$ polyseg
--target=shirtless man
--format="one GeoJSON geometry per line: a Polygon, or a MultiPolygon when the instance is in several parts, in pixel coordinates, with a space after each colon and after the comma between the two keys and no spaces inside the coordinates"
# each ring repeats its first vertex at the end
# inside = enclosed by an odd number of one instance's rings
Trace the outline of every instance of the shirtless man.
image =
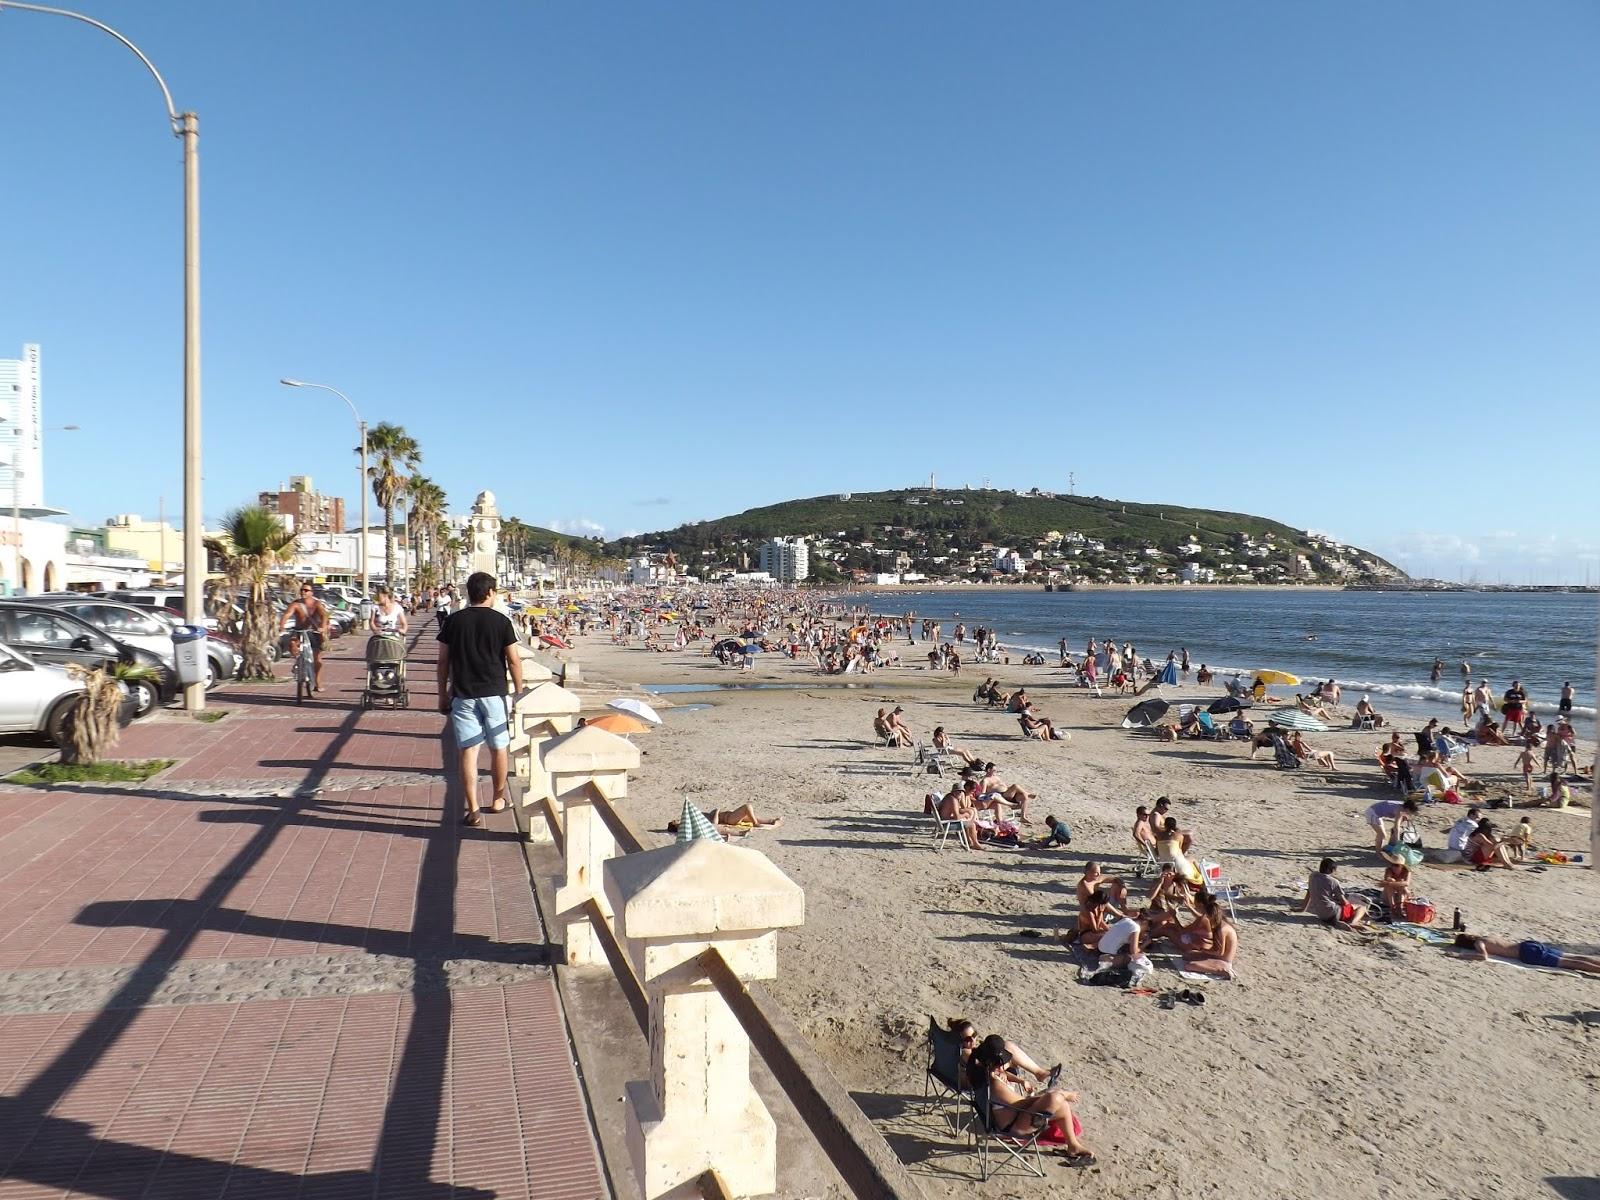
{"type": "Polygon", "coordinates": [[[1118,915],[1127,909],[1127,886],[1121,878],[1104,874],[1098,862],[1091,861],[1086,864],[1082,875],[1076,886],[1076,898],[1080,909],[1087,906],[1090,895],[1098,892],[1103,895],[1118,915]]]}
{"type": "Polygon", "coordinates": [[[308,582],[301,584],[298,599],[285,610],[280,630],[290,635],[290,657],[299,653],[298,639],[302,636],[310,636],[313,651],[314,671],[313,694],[322,691],[323,650],[330,633],[330,618],[326,607],[315,597],[312,584],[308,582]]]}
{"type": "Polygon", "coordinates": [[[978,826],[973,811],[966,801],[966,796],[962,786],[958,784],[940,800],[937,810],[941,821],[961,821],[963,841],[969,850],[981,850],[978,826]]]}
{"type": "Polygon", "coordinates": [[[978,793],[984,797],[998,796],[1017,809],[1020,820],[1025,824],[1033,824],[1027,813],[1027,806],[1035,797],[1017,785],[1004,783],[998,776],[994,762],[985,762],[984,767],[984,774],[978,782],[978,793]]]}

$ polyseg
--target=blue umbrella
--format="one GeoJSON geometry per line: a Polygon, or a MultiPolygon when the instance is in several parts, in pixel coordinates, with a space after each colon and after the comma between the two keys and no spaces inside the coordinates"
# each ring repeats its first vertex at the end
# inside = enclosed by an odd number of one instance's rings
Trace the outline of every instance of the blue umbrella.
{"type": "Polygon", "coordinates": [[[1158,684],[1163,686],[1176,685],[1179,680],[1178,668],[1174,662],[1168,661],[1157,677],[1158,684]]]}
{"type": "Polygon", "coordinates": [[[748,655],[763,652],[763,647],[757,643],[748,643],[743,646],[742,653],[748,655]]]}

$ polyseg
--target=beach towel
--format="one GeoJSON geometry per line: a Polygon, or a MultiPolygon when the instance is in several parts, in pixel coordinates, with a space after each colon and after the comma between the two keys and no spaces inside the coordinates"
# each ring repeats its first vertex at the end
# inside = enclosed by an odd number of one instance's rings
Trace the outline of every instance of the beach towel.
{"type": "Polygon", "coordinates": [[[1183,979],[1190,982],[1218,984],[1232,981],[1232,977],[1223,977],[1179,969],[1176,973],[1183,979]]]}

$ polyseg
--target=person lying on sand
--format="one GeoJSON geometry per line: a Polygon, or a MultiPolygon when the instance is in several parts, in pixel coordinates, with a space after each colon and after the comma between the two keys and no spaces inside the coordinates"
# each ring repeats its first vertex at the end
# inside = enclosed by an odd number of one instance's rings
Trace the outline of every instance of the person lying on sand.
{"type": "Polygon", "coordinates": [[[1487,960],[1492,956],[1518,962],[1530,966],[1567,970],[1600,976],[1600,957],[1569,953],[1552,944],[1529,940],[1511,943],[1464,933],[1456,936],[1454,944],[1457,948],[1475,952],[1480,960],[1487,960]]]}
{"type": "Polygon", "coordinates": [[[1319,920],[1342,929],[1358,929],[1366,926],[1368,907],[1350,901],[1341,885],[1335,878],[1336,863],[1330,858],[1324,858],[1308,880],[1306,893],[1298,912],[1308,912],[1319,920]]]}
{"type": "MultiPolygon", "coordinates": [[[[742,836],[756,828],[773,828],[781,825],[781,817],[768,820],[758,818],[752,805],[747,802],[731,809],[704,810],[703,815],[725,836],[742,836]]],[[[667,824],[667,832],[677,834],[680,823],[674,819],[667,824]]]]}
{"type": "Polygon", "coordinates": [[[932,746],[936,752],[950,754],[960,758],[966,766],[974,766],[981,761],[978,757],[951,743],[943,726],[939,726],[934,729],[932,736],[932,746]]]}
{"type": "Polygon", "coordinates": [[[1041,1145],[1059,1144],[1064,1147],[1072,1165],[1089,1165],[1096,1161],[1094,1153],[1079,1137],[1081,1125],[1071,1107],[1079,1093],[1054,1088],[1029,1096],[1015,1083],[1010,1072],[1012,1056],[998,1035],[990,1035],[975,1051],[969,1064],[969,1080],[975,1087],[986,1085],[991,1099],[990,1125],[998,1132],[1025,1136],[1044,1126],[1046,1130],[1039,1140],[1041,1145]]]}

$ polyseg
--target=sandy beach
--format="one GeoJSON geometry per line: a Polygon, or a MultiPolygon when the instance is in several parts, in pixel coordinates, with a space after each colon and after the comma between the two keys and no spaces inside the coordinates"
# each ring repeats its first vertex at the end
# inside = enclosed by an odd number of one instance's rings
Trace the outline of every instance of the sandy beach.
{"type": "MultiPolygon", "coordinates": [[[[927,1017],[969,1017],[982,1033],[1001,1031],[1046,1064],[1061,1061],[1099,1163],[1085,1171],[1048,1162],[1046,1180],[999,1177],[982,1186],[985,1196],[1098,1194],[1147,1197],[1567,1197],[1600,1195],[1595,1106],[1600,1094],[1600,979],[1466,959],[1402,935],[1341,933],[1295,913],[1298,887],[1323,855],[1335,858],[1344,885],[1376,888],[1382,869],[1361,812],[1377,798],[1376,734],[1339,731],[1307,739],[1336,753],[1344,770],[1283,772],[1241,743],[1165,743],[1117,728],[1129,700],[1088,697],[1055,668],[1003,667],[1002,683],[1023,683],[1071,743],[1024,741],[1013,718],[970,701],[985,668],[968,666],[956,679],[919,669],[885,670],[850,685],[772,653],[746,673],[721,667],[704,653],[621,649],[594,632],[574,646],[593,703],[641,683],[801,685],[775,689],[661,696],[665,726],[640,740],[647,757],[627,804],[660,837],[687,795],[703,808],[748,802],[783,825],[748,837],[807,891],[807,924],[782,936],[776,994],[932,1196],[972,1194],[977,1162],[922,1104],[927,1017]],[[1155,997],[1081,985],[1056,934],[1073,926],[1075,882],[1088,858],[1125,873],[1133,809],[1162,795],[1196,838],[1196,857],[1218,858],[1246,893],[1239,902],[1238,979],[1205,985],[1207,1004],[1163,1009],[1155,997]],[[913,767],[911,750],[883,749],[870,736],[874,712],[897,703],[919,738],[943,724],[956,744],[991,760],[1074,829],[1068,850],[935,851],[922,796],[941,782],[913,767]]],[[[1472,931],[1513,940],[1529,936],[1592,954],[1600,922],[1600,879],[1576,865],[1484,873],[1419,866],[1412,888],[1435,902],[1443,929],[1459,907],[1472,931]]],[[[1584,852],[1588,810],[1532,812],[1538,845],[1584,852]]],[[[1475,748],[1469,772],[1520,791],[1513,748],[1475,748]]],[[[1440,804],[1421,813],[1427,844],[1437,848],[1462,809],[1440,804]]],[[[1158,954],[1157,993],[1187,986],[1158,954]]],[[[1191,685],[1162,691],[1172,701],[1217,694],[1191,685]]]]}

